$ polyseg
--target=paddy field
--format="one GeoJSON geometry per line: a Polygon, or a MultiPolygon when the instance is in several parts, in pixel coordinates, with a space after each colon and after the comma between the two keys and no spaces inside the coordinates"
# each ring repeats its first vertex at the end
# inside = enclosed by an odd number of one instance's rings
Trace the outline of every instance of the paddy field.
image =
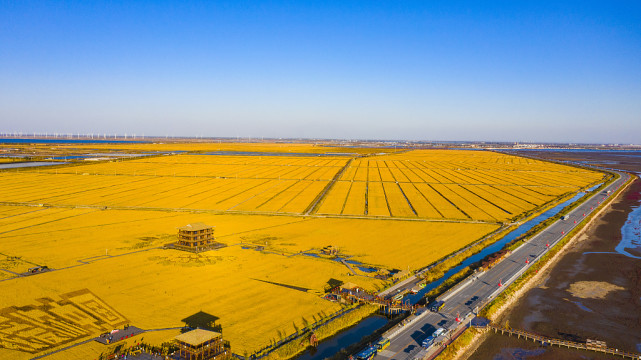
{"type": "MultiPolygon", "coordinates": [[[[128,151],[176,150],[184,153],[88,163],[76,163],[48,168],[0,172],[0,359],[26,359],[86,340],[125,323],[146,329],[180,328],[191,315],[203,313],[213,316],[235,353],[253,352],[305,325],[339,311],[341,306],[320,297],[335,280],[356,283],[367,289],[378,290],[389,284],[357,266],[352,268],[321,254],[320,249],[329,245],[339,248],[339,255],[381,272],[422,268],[558,198],[603,180],[603,173],[486,151],[425,150],[381,154],[378,150],[325,151],[312,145],[182,144],[132,144],[128,151]],[[215,238],[227,247],[197,254],[162,248],[176,239],[177,228],[196,221],[215,226],[215,238]],[[45,265],[54,270],[32,276],[19,276],[36,265],[45,265]],[[209,154],[213,151],[240,151],[254,154],[209,154]],[[295,153],[282,157],[276,152],[295,153]]],[[[100,347],[84,345],[81,353],[97,352],[100,347]]],[[[109,145],[95,145],[98,151],[108,150],[109,145]]],[[[72,359],[73,348],[64,352],[72,359]]]]}

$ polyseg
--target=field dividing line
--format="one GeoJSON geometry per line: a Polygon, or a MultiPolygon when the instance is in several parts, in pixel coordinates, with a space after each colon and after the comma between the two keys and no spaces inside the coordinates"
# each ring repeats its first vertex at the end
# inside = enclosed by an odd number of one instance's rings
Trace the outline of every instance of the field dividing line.
{"type": "Polygon", "coordinates": [[[13,275],[20,276],[21,276],[21,274],[11,271],[7,269],[2,269],[0,268],[1,271],[4,271],[13,275]]]}
{"type": "MultiPolygon", "coordinates": [[[[474,219],[448,198],[445,196],[430,184],[427,184],[430,188],[445,200],[448,202],[464,215],[469,219],[472,220],[474,219]]],[[[439,185],[443,185],[444,186],[445,185],[441,184],[439,185]]]]}
{"type": "Polygon", "coordinates": [[[355,158],[350,158],[345,164],[334,176],[328,183],[325,187],[317,196],[314,200],[302,214],[309,215],[317,212],[322,202],[334,185],[340,178],[346,170],[350,165],[355,158]]]}
{"type": "Polygon", "coordinates": [[[411,182],[411,184],[418,193],[419,194],[423,197],[430,206],[440,215],[442,219],[447,219],[439,209],[429,200],[427,196],[420,191],[414,182],[411,182]]]}
{"type": "Polygon", "coordinates": [[[27,214],[34,212],[45,210],[48,208],[42,208],[40,209],[29,211],[22,213],[12,215],[0,218],[0,220],[1,220],[17,216],[19,216],[27,214]]]}
{"type": "Polygon", "coordinates": [[[314,180],[303,180],[303,181],[299,180],[298,182],[304,184],[306,183],[302,182],[305,181],[309,183],[295,195],[289,199],[286,203],[276,210],[276,212],[280,212],[299,196],[304,192],[306,191],[308,187],[312,186],[314,184],[314,180]]]}
{"type": "Polygon", "coordinates": [[[339,214],[342,215],[343,215],[343,213],[347,204],[347,201],[351,192],[353,185],[353,179],[350,183],[345,199],[344,198],[343,203],[339,214]]]}
{"type": "MultiPolygon", "coordinates": [[[[7,233],[26,229],[55,222],[58,221],[64,220],[75,217],[80,216],[87,214],[92,212],[82,212],[84,213],[72,215],[40,223],[22,227],[2,232],[0,232],[0,236],[7,233]]],[[[98,210],[94,210],[93,212],[100,211],[98,210]]]]}
{"type": "Polygon", "coordinates": [[[290,189],[296,185],[303,182],[301,181],[303,180],[290,180],[294,182],[293,183],[282,190],[278,192],[260,204],[261,205],[256,206],[256,210],[257,210],[261,207],[285,192],[286,191],[290,189]]]}
{"type": "MultiPolygon", "coordinates": [[[[244,193],[253,189],[261,186],[266,184],[271,181],[273,181],[276,179],[269,179],[265,181],[256,185],[252,186],[248,188],[243,188],[242,192],[235,193],[232,195],[217,202],[216,201],[216,205],[231,199],[244,193]]],[[[237,188],[241,186],[246,185],[247,184],[238,184],[240,185],[233,188],[237,188]]]]}
{"type": "Polygon", "coordinates": [[[369,197],[369,182],[370,184],[369,177],[369,159],[367,162],[366,171],[366,175],[365,194],[365,199],[364,214],[366,217],[369,213],[369,201],[368,203],[369,197]]]}
{"type": "MultiPolygon", "coordinates": [[[[276,181],[276,183],[271,186],[268,187],[261,191],[238,203],[227,209],[225,210],[231,210],[238,206],[259,196],[267,192],[280,185],[281,182],[287,180],[269,180],[272,181],[276,181]]],[[[249,190],[254,189],[259,186],[255,186],[247,190],[249,190]]],[[[261,184],[262,185],[266,183],[261,184]]],[[[257,206],[256,209],[258,208],[257,206]]]]}

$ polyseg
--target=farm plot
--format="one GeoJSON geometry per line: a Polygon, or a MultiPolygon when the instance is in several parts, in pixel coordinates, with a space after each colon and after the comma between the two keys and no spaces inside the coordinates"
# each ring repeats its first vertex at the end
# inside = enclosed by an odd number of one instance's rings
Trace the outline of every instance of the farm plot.
{"type": "Polygon", "coordinates": [[[383,185],[390,210],[392,216],[407,217],[411,217],[416,216],[415,211],[408,201],[405,195],[397,182],[383,182],[383,185]]]}
{"type": "Polygon", "coordinates": [[[381,182],[375,181],[371,181],[367,183],[367,214],[373,216],[390,216],[390,214],[385,192],[381,182]]]}
{"type": "MultiPolygon", "coordinates": [[[[278,216],[251,216],[220,214],[192,214],[185,212],[173,212],[130,210],[107,210],[85,209],[41,208],[35,212],[33,207],[0,206],[0,210],[14,209],[18,215],[0,220],[0,253],[12,256],[20,256],[24,261],[48,266],[52,268],[61,268],[80,264],[78,260],[119,255],[133,251],[161,246],[167,243],[176,241],[177,228],[193,222],[201,222],[216,226],[214,235],[219,242],[228,243],[228,238],[233,235],[255,230],[275,227],[302,220],[301,218],[278,216]]],[[[27,271],[26,267],[18,272],[27,271]]]]}
{"type": "MultiPolygon", "coordinates": [[[[342,214],[351,215],[365,215],[366,193],[366,183],[354,181],[350,183],[350,188],[349,192],[345,201],[344,208],[342,214]]],[[[333,195],[335,190],[333,188],[330,193],[332,196],[326,197],[325,201],[331,199],[333,195]]]]}
{"type": "Polygon", "coordinates": [[[415,183],[399,183],[399,185],[402,189],[409,202],[419,217],[427,218],[431,218],[438,219],[443,218],[443,216],[428,199],[423,192],[419,191],[415,183]]]}
{"type": "Polygon", "coordinates": [[[271,228],[252,231],[227,237],[226,241],[231,243],[263,239],[269,239],[266,249],[278,253],[295,254],[301,251],[312,250],[316,251],[330,244],[339,249],[340,256],[347,257],[364,263],[389,269],[403,269],[409,267],[414,269],[428,265],[444,256],[481,238],[499,227],[495,224],[413,221],[389,219],[314,218],[301,222],[294,222],[271,228]]]}
{"type": "Polygon", "coordinates": [[[319,212],[325,214],[361,215],[365,213],[369,216],[482,221],[491,222],[504,222],[517,217],[567,193],[576,192],[592,184],[596,184],[605,177],[602,173],[551,163],[484,151],[428,150],[416,150],[403,153],[377,156],[354,160],[343,174],[340,180],[352,182],[348,192],[345,185],[334,187],[325,198],[319,212]],[[353,190],[366,189],[366,204],[362,203],[360,196],[352,195],[353,190]],[[342,200],[344,205],[339,207],[342,200]]]}
{"type": "Polygon", "coordinates": [[[89,165],[70,166],[27,172],[1,172],[0,177],[5,189],[0,195],[0,201],[15,203],[131,208],[187,209],[226,211],[298,213],[304,212],[346,162],[345,158],[319,157],[238,156],[177,155],[89,165]]]}
{"type": "Polygon", "coordinates": [[[335,195],[323,202],[318,212],[320,214],[341,214],[344,208],[345,200],[349,194],[352,183],[347,181],[339,181],[334,184],[335,195]]]}
{"type": "MultiPolygon", "coordinates": [[[[293,322],[299,327],[323,314],[328,315],[341,307],[321,299],[316,293],[322,292],[330,279],[355,282],[369,290],[381,285],[379,280],[363,277],[353,278],[346,267],[338,262],[296,254],[299,248],[309,250],[328,241],[329,233],[337,243],[354,243],[353,249],[345,248],[345,254],[364,256],[369,246],[366,242],[354,240],[355,233],[346,232],[352,219],[337,223],[323,219],[306,220],[298,217],[279,216],[194,214],[185,212],[43,208],[12,206],[0,206],[0,214],[7,215],[0,224],[1,253],[0,268],[4,281],[0,282],[0,309],[38,304],[37,299],[59,299],[61,295],[88,289],[110,308],[120,313],[131,324],[147,329],[183,326],[182,319],[201,311],[217,316],[235,352],[252,351],[265,345],[280,332],[290,334],[294,332],[293,322]],[[158,246],[176,239],[176,228],[191,222],[203,222],[215,226],[215,240],[228,244],[227,248],[198,255],[172,250],[160,250],[158,246]],[[7,271],[22,272],[36,264],[50,266],[54,271],[24,278],[15,278],[7,271]],[[315,235],[312,239],[297,238],[298,232],[306,228],[315,235]],[[241,248],[245,246],[259,244],[266,248],[264,252],[241,248]],[[301,228],[287,228],[298,222],[306,225],[301,228]]],[[[36,323],[37,311],[25,310],[19,323],[11,323],[0,331],[0,339],[10,340],[18,336],[31,336],[22,327],[36,323]]],[[[35,354],[0,347],[0,359],[29,359],[35,354]]],[[[379,242],[383,241],[384,232],[368,230],[379,242]]],[[[76,340],[98,335],[99,328],[94,329],[76,340]]],[[[358,232],[372,227],[359,226],[352,231],[358,232]]],[[[379,230],[390,227],[380,222],[379,230]]],[[[460,241],[445,246],[455,246],[460,246],[460,241]]],[[[440,256],[440,250],[434,248],[435,255],[440,256]]],[[[417,256],[416,261],[427,261],[417,256]]],[[[407,224],[397,224],[401,229],[407,224]]]]}
{"type": "Polygon", "coordinates": [[[347,158],[318,157],[243,156],[193,155],[176,155],[172,156],[155,157],[95,164],[71,166],[54,169],[45,169],[40,172],[55,173],[102,175],[136,175],[192,177],[248,178],[288,179],[329,180],[345,165],[347,158]]]}
{"type": "MultiPolygon", "coordinates": [[[[148,329],[181,326],[184,319],[200,311],[216,316],[235,353],[251,352],[268,344],[274,338],[293,333],[295,328],[338,310],[341,306],[318,297],[331,279],[353,282],[373,291],[382,283],[371,276],[351,276],[351,271],[338,261],[304,255],[317,253],[328,244],[338,248],[340,256],[382,269],[419,269],[499,229],[498,224],[568,192],[572,192],[603,179],[600,173],[501,154],[477,151],[418,151],[354,159],[322,200],[316,214],[336,216],[289,216],[305,212],[348,161],[348,157],[175,155],[24,171],[0,171],[0,201],[13,206],[0,205],[0,310],[12,315],[17,307],[25,310],[21,322],[0,321],[0,336],[28,335],[25,324],[35,324],[39,314],[29,311],[42,299],[60,300],[62,295],[82,293],[86,290],[133,325],[148,329]],[[176,228],[196,221],[215,226],[215,239],[229,246],[199,255],[161,247],[176,240],[176,228]],[[47,265],[55,271],[19,278],[15,274],[35,265],[47,265]]],[[[0,359],[30,359],[33,355],[3,348],[0,341],[0,359]]]]}
{"type": "MultiPolygon", "coordinates": [[[[181,327],[189,316],[202,312],[215,316],[235,352],[253,351],[266,345],[281,332],[287,335],[294,333],[294,324],[301,329],[306,321],[312,322],[322,314],[329,315],[340,309],[340,305],[322,299],[314,293],[322,291],[330,279],[353,281],[347,274],[347,269],[338,262],[300,257],[289,258],[231,246],[209,254],[187,254],[177,251],[155,250],[107,259],[82,266],[19,279],[12,279],[0,282],[0,309],[37,304],[37,299],[47,298],[56,299],[61,295],[87,288],[103,302],[119,313],[132,324],[147,329],[181,327]]],[[[27,335],[29,331],[40,330],[26,325],[37,323],[38,314],[25,311],[19,322],[4,324],[0,339],[10,341],[4,334],[27,335]]],[[[30,359],[33,354],[0,348],[0,359],[30,359]]],[[[357,281],[361,286],[371,289],[376,280],[364,278],[357,281]]],[[[100,329],[96,329],[85,337],[97,336],[100,329]]]]}

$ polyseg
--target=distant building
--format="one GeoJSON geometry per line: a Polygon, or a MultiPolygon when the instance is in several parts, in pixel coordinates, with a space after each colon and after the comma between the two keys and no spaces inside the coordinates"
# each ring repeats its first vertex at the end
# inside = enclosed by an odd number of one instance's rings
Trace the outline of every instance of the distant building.
{"type": "Polygon", "coordinates": [[[213,227],[202,223],[193,223],[179,228],[178,235],[178,241],[174,243],[166,245],[167,247],[194,252],[198,253],[198,252],[210,250],[226,246],[225,244],[219,243],[214,241],[214,231],[213,227]]]}
{"type": "Polygon", "coordinates": [[[212,243],[214,239],[213,232],[213,227],[207,225],[203,223],[194,223],[179,228],[178,239],[178,245],[189,247],[191,248],[206,247],[212,243]]]}
{"type": "Polygon", "coordinates": [[[223,340],[221,333],[202,329],[196,329],[177,336],[173,340],[179,348],[178,353],[180,360],[208,360],[212,359],[219,360],[223,360],[231,357],[231,352],[228,348],[228,343],[223,340]]]}

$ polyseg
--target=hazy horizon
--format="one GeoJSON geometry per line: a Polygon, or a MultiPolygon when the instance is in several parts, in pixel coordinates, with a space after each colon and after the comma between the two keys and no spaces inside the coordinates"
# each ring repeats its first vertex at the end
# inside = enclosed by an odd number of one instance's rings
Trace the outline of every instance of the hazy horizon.
{"type": "Polygon", "coordinates": [[[495,141],[640,144],[641,125],[641,5],[633,1],[540,3],[414,2],[337,2],[305,3],[277,1],[243,3],[233,2],[78,2],[0,1],[0,132],[146,134],[157,136],[429,140],[436,141],[495,141]]]}

